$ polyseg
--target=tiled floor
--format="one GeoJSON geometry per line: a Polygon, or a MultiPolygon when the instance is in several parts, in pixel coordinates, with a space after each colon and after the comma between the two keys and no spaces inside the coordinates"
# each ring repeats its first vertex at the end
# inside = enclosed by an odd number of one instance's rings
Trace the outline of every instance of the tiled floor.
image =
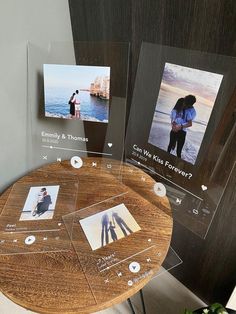
{"type": "MultiPolygon", "coordinates": [[[[182,314],[185,307],[191,309],[195,309],[205,305],[204,303],[170,274],[168,272],[164,272],[159,276],[151,281],[143,290],[147,314],[182,314]]],[[[4,296],[0,293],[0,314],[33,314],[34,312],[29,311],[22,308],[16,305],[9,300],[4,296]]],[[[131,314],[131,311],[127,302],[122,303],[111,308],[96,313],[98,314],[131,314]]],[[[137,314],[142,314],[142,308],[139,293],[131,298],[133,305],[134,303],[135,309],[137,314]]]]}

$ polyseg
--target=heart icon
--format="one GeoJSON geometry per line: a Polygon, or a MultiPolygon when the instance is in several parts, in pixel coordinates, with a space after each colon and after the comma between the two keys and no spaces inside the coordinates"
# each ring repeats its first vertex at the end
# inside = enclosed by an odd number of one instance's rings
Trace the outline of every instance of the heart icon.
{"type": "Polygon", "coordinates": [[[108,143],[108,146],[111,147],[112,147],[112,143],[108,143]]]}
{"type": "Polygon", "coordinates": [[[201,187],[203,191],[207,190],[207,186],[203,185],[201,185],[201,187]]]}

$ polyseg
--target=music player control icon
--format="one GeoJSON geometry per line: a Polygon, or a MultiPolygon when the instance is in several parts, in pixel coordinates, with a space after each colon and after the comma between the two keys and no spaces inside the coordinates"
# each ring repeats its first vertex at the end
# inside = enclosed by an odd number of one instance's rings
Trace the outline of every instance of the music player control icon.
{"type": "Polygon", "coordinates": [[[137,273],[140,271],[140,267],[141,268],[139,263],[137,262],[131,262],[129,265],[129,270],[133,273],[137,273]]]}
{"type": "Polygon", "coordinates": [[[165,187],[162,183],[158,182],[154,184],[154,192],[157,196],[162,197],[166,196],[166,189],[165,187]]]}
{"type": "Polygon", "coordinates": [[[83,163],[82,159],[81,158],[77,156],[73,156],[70,161],[71,165],[75,168],[78,169],[82,167],[83,163]]]}
{"type": "Polygon", "coordinates": [[[176,198],[176,204],[180,204],[179,205],[182,203],[182,200],[178,198],[176,198]]]}
{"type": "Polygon", "coordinates": [[[36,237],[32,235],[25,238],[25,243],[26,245],[30,245],[34,243],[36,241],[36,237]]]}

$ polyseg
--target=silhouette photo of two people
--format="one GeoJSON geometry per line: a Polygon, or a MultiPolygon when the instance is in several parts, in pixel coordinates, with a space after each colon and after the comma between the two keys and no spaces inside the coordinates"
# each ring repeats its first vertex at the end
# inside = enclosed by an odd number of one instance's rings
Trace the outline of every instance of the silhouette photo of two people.
{"type": "Polygon", "coordinates": [[[101,246],[107,245],[109,242],[109,233],[113,242],[114,241],[118,240],[117,234],[115,228],[116,230],[117,226],[119,227],[122,232],[125,238],[128,234],[134,233],[133,232],[128,226],[124,220],[119,216],[117,212],[113,212],[112,215],[112,221],[109,220],[109,218],[108,214],[104,214],[102,217],[101,222],[102,226],[101,233],[101,246]]]}

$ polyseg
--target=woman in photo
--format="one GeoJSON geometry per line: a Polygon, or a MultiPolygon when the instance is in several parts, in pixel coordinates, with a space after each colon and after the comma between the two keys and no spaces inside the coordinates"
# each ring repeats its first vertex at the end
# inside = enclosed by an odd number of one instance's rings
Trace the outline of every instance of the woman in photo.
{"type": "Polygon", "coordinates": [[[179,98],[176,103],[174,107],[171,112],[170,119],[171,117],[171,126],[172,128],[170,132],[170,137],[169,144],[167,150],[167,152],[171,153],[171,150],[174,150],[178,141],[180,128],[184,121],[183,122],[184,114],[184,98],[179,98]]]}
{"type": "Polygon", "coordinates": [[[75,117],[76,119],[80,119],[80,103],[79,94],[79,90],[76,90],[74,97],[72,101],[74,102],[75,106],[75,117]]]}

